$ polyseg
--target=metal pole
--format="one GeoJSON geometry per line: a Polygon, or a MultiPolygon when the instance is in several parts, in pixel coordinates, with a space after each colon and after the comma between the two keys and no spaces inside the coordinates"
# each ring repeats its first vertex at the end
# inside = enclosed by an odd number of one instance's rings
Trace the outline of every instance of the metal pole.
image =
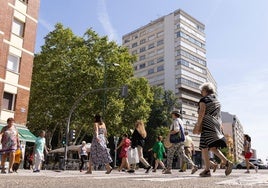
{"type": "Polygon", "coordinates": [[[119,137],[114,136],[115,150],[115,154],[114,165],[114,169],[116,166],[117,152],[117,150],[116,150],[119,139],[119,137]]]}
{"type": "Polygon", "coordinates": [[[103,95],[103,103],[102,116],[104,119],[105,115],[106,101],[106,89],[105,89],[107,84],[106,81],[107,81],[107,77],[106,73],[107,69],[107,65],[105,61],[104,63],[104,77],[103,86],[104,90],[103,95]]]}

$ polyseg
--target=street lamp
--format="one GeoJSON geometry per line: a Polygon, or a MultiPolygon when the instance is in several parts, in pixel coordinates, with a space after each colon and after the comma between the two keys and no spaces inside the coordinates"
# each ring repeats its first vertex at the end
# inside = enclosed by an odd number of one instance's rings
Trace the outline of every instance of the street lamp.
{"type": "Polygon", "coordinates": [[[116,166],[116,159],[117,153],[117,149],[116,149],[118,144],[119,138],[118,136],[114,136],[115,152],[115,156],[114,163],[114,169],[116,166]]]}

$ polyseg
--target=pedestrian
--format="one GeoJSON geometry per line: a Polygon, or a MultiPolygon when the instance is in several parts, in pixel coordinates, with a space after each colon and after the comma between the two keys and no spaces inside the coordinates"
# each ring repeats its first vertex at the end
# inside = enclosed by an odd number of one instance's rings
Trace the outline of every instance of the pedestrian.
{"type": "Polygon", "coordinates": [[[123,134],[123,137],[120,143],[116,149],[117,151],[120,147],[121,149],[119,154],[119,158],[121,158],[121,164],[119,168],[118,169],[119,173],[124,167],[126,170],[130,170],[130,166],[128,160],[128,156],[127,152],[130,146],[131,142],[132,141],[128,138],[128,134],[124,133],[126,134],[123,134]]]}
{"type": "Polygon", "coordinates": [[[249,161],[252,156],[251,147],[251,137],[249,135],[245,134],[244,135],[244,149],[243,153],[245,158],[246,165],[246,169],[247,169],[245,173],[250,173],[249,168],[250,170],[250,167],[254,168],[257,174],[258,170],[258,167],[253,164],[249,161]]]}
{"type": "Polygon", "coordinates": [[[34,150],[34,168],[33,172],[36,173],[36,172],[40,172],[41,166],[43,161],[45,160],[44,155],[44,150],[47,155],[48,151],[48,150],[46,146],[45,133],[45,131],[43,130],[41,130],[39,136],[36,138],[34,147],[33,152],[34,150]]]}
{"type": "MultiPolygon", "coordinates": [[[[188,157],[188,158],[192,159],[192,157],[195,152],[194,144],[192,139],[188,132],[189,131],[185,131],[185,136],[184,147],[185,153],[188,157]]],[[[181,168],[179,172],[185,172],[187,168],[187,163],[185,162],[183,162],[181,166],[181,168]]]]}
{"type": "Polygon", "coordinates": [[[191,165],[192,169],[191,174],[194,174],[198,169],[197,165],[195,165],[193,161],[185,154],[184,145],[185,137],[183,127],[183,123],[181,119],[180,118],[180,112],[176,110],[173,110],[171,114],[173,121],[171,125],[170,126],[170,130],[169,134],[170,136],[170,141],[172,144],[172,146],[171,147],[167,149],[167,169],[162,173],[167,174],[171,174],[172,165],[174,156],[175,154],[179,154],[178,155],[182,161],[186,162],[191,165]],[[175,140],[172,138],[176,138],[175,140]]]}
{"type": "Polygon", "coordinates": [[[106,174],[110,174],[112,170],[112,168],[110,165],[110,164],[112,161],[112,159],[110,155],[109,150],[107,147],[107,131],[106,126],[102,119],[102,117],[98,114],[95,115],[94,126],[94,133],[91,145],[90,152],[90,157],[88,169],[87,174],[92,174],[92,165],[96,166],[103,165],[104,163],[106,170],[106,174]]]}
{"type": "Polygon", "coordinates": [[[9,158],[9,167],[8,171],[9,173],[13,173],[12,167],[13,167],[14,162],[15,158],[15,154],[16,150],[20,148],[20,143],[18,133],[18,131],[14,125],[14,118],[8,118],[7,121],[7,125],[3,127],[0,133],[1,138],[2,137],[1,141],[2,145],[2,150],[1,148],[0,152],[2,155],[1,164],[2,168],[1,173],[6,174],[5,167],[5,163],[8,156],[9,158]]]}
{"type": "MultiPolygon", "coordinates": [[[[132,135],[131,140],[131,146],[132,148],[136,148],[137,147],[138,154],[139,158],[139,161],[144,165],[146,170],[145,173],[149,173],[150,169],[152,168],[148,162],[147,162],[143,156],[143,149],[145,144],[145,140],[147,136],[147,131],[146,133],[144,122],[141,120],[137,120],[135,123],[135,129],[132,135]]],[[[134,164],[132,168],[134,168],[128,171],[129,172],[134,172],[135,170],[136,164],[134,164]]]]}
{"type": "Polygon", "coordinates": [[[84,141],[82,141],[82,143],[80,147],[79,148],[79,157],[81,162],[79,170],[81,171],[79,172],[82,172],[84,167],[85,161],[87,160],[88,156],[86,145],[86,142],[84,141]]]}
{"type": "Polygon", "coordinates": [[[155,165],[153,171],[151,172],[156,172],[156,170],[157,170],[159,163],[162,168],[164,172],[166,170],[166,168],[162,160],[163,160],[163,157],[165,152],[165,148],[162,142],[163,138],[162,136],[158,136],[157,139],[156,143],[153,146],[152,150],[154,154],[155,161],[155,165]]]}
{"type": "Polygon", "coordinates": [[[225,175],[228,176],[232,171],[233,163],[226,158],[218,148],[223,148],[227,147],[226,140],[224,136],[222,128],[221,113],[221,107],[220,103],[217,99],[215,93],[215,89],[212,83],[204,83],[200,88],[202,97],[199,102],[198,115],[198,120],[193,130],[193,134],[201,134],[200,139],[200,147],[202,155],[205,165],[204,171],[200,173],[200,177],[207,177],[211,176],[210,169],[209,150],[215,154],[222,162],[226,167],[225,171],[225,175]]]}

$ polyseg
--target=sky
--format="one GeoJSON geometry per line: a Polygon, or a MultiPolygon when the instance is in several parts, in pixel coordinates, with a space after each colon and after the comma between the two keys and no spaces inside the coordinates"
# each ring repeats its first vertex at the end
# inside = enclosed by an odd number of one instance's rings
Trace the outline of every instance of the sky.
{"type": "Polygon", "coordinates": [[[268,102],[268,65],[267,61],[268,55],[268,1],[264,0],[156,0],[50,0],[41,0],[38,26],[36,42],[36,53],[40,51],[40,46],[44,45],[44,38],[49,32],[53,30],[56,23],[62,23],[65,27],[69,27],[75,34],[82,37],[86,30],[90,28],[97,32],[101,36],[107,35],[109,39],[115,41],[120,45],[122,44],[122,36],[138,28],[147,24],[151,21],[173,12],[178,9],[181,9],[205,25],[207,65],[217,83],[219,99],[222,105],[222,111],[228,112],[237,116],[243,126],[244,132],[252,137],[252,148],[257,149],[257,157],[266,160],[268,156],[267,146],[263,146],[268,142],[268,116],[267,112],[268,102]]]}

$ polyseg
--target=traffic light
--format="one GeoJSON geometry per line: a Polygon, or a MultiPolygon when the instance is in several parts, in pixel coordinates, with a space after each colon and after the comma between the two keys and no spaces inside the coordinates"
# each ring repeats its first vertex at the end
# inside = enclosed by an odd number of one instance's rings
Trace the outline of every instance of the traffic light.
{"type": "Polygon", "coordinates": [[[62,140],[62,145],[65,145],[66,143],[66,137],[63,137],[62,140]]]}
{"type": "Polygon", "coordinates": [[[76,131],[74,130],[70,130],[70,141],[74,140],[76,135],[75,136],[76,131]]]}

